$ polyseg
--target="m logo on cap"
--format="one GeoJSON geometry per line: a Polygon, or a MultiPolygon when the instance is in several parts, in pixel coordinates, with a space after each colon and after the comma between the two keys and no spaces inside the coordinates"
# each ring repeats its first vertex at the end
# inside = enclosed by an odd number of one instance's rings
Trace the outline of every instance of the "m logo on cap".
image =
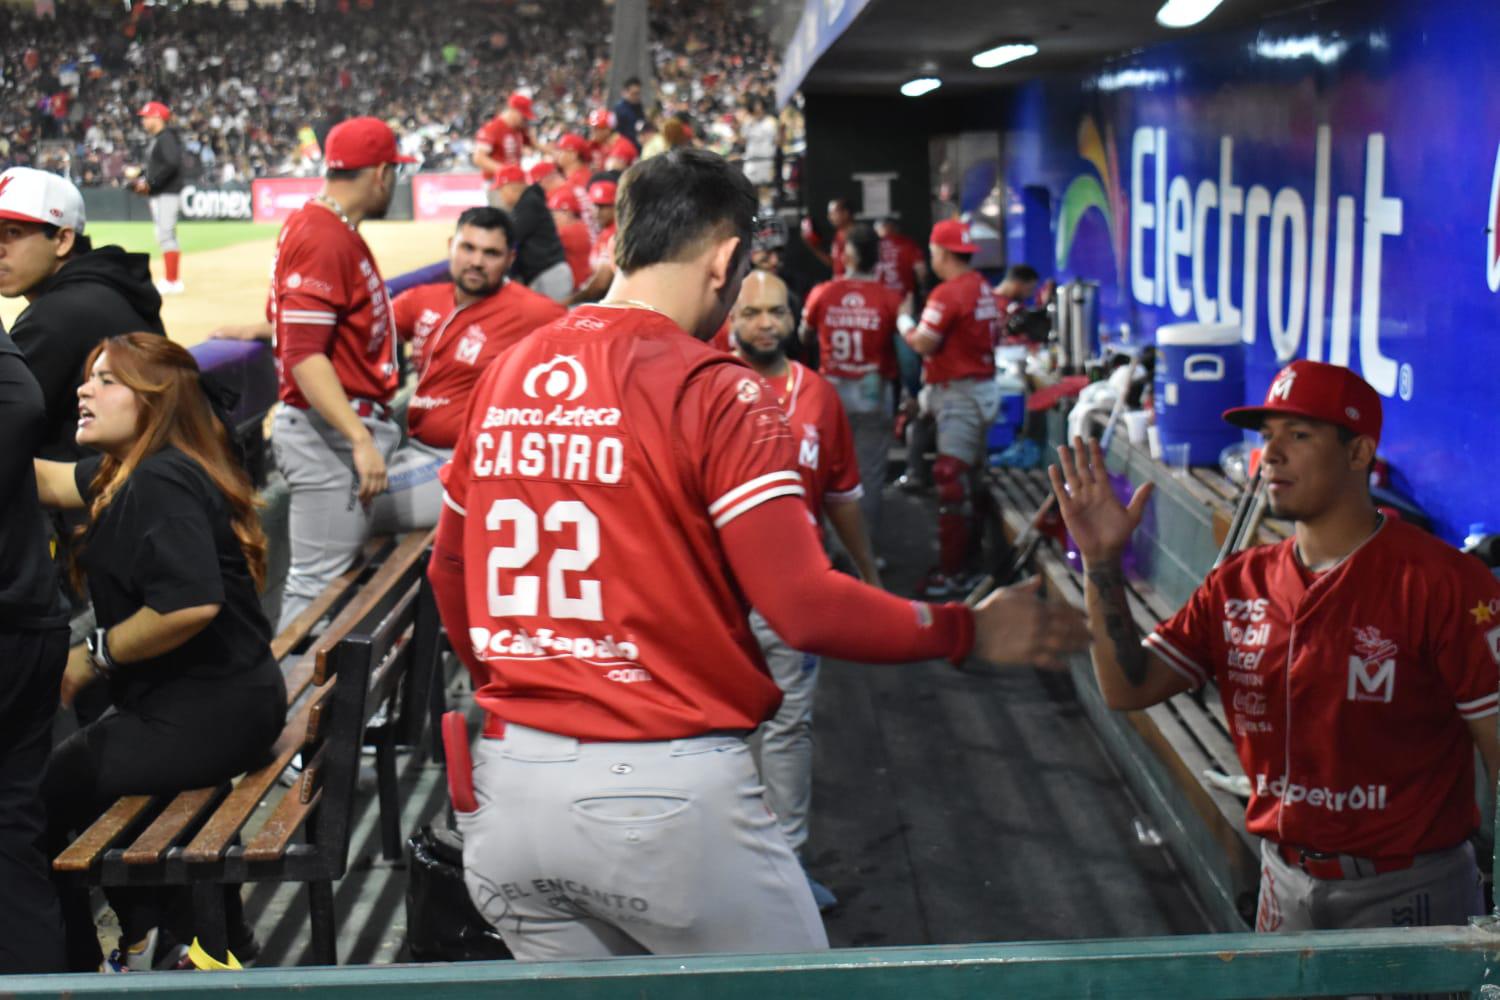
{"type": "Polygon", "coordinates": [[[0,177],[0,195],[3,195],[4,191],[10,184],[14,178],[9,176],[4,177],[0,177]]]}
{"type": "Polygon", "coordinates": [[[1288,369],[1280,372],[1272,384],[1267,395],[1267,403],[1276,398],[1287,402],[1297,374],[1294,370],[1288,369]]]}

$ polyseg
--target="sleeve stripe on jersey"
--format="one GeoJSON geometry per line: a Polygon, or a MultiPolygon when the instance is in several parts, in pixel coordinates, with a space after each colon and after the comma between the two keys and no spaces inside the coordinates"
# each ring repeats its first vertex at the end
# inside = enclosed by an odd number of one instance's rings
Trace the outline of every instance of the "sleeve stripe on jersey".
{"type": "Polygon", "coordinates": [[[467,511],[455,501],[451,497],[445,490],[442,494],[443,504],[461,516],[467,517],[467,511]]]}
{"type": "Polygon", "coordinates": [[[784,496],[804,497],[805,493],[804,488],[799,484],[793,485],[772,486],[754,494],[715,518],[714,524],[715,528],[722,528],[743,513],[771,499],[784,496]]]}
{"type": "Polygon", "coordinates": [[[1456,707],[1461,717],[1467,720],[1481,718],[1495,713],[1500,710],[1500,692],[1495,692],[1469,702],[1457,703],[1456,707]]]}
{"type": "Polygon", "coordinates": [[[716,516],[725,508],[735,503],[748,494],[764,486],[779,482],[801,483],[801,475],[795,471],[781,471],[758,477],[730,490],[709,505],[708,514],[716,516]]]}
{"type": "Polygon", "coordinates": [[[860,499],[864,496],[864,491],[862,485],[857,485],[850,490],[839,492],[830,492],[825,495],[825,500],[830,502],[839,503],[844,503],[856,501],[860,499]]]}
{"type": "Polygon", "coordinates": [[[1196,685],[1204,685],[1209,678],[1208,672],[1199,666],[1174,647],[1158,632],[1154,632],[1142,639],[1142,645],[1161,656],[1162,660],[1172,669],[1196,685]]]}
{"type": "Polygon", "coordinates": [[[288,310],[281,311],[281,318],[288,323],[316,325],[334,325],[338,319],[335,313],[303,310],[288,310]]]}

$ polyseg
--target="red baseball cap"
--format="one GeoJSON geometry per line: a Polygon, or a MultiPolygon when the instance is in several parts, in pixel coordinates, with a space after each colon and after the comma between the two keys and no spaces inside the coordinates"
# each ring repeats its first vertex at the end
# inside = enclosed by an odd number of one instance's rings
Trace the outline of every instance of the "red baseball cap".
{"type": "Polygon", "coordinates": [[[590,143],[584,137],[571,133],[563,135],[557,142],[556,147],[560,150],[569,150],[581,156],[587,155],[590,150],[590,143]]]}
{"type": "Polygon", "coordinates": [[[531,183],[538,183],[543,179],[552,174],[560,172],[557,164],[551,161],[543,160],[534,165],[527,173],[527,177],[531,183]]]}
{"type": "Polygon", "coordinates": [[[355,170],[388,163],[414,163],[416,158],[400,154],[395,134],[385,122],[373,117],[357,117],[342,121],[330,130],[325,145],[325,164],[329,169],[344,170],[355,170]]]}
{"type": "Polygon", "coordinates": [[[558,186],[547,196],[547,205],[550,210],[568,211],[576,215],[582,214],[579,202],[574,192],[568,186],[558,186]]]}
{"type": "Polygon", "coordinates": [[[507,98],[507,106],[520,112],[527,121],[535,121],[537,117],[534,112],[532,98],[524,93],[514,92],[507,98]]]}
{"type": "Polygon", "coordinates": [[[1379,442],[1382,425],[1382,405],[1379,395],[1366,381],[1346,367],[1307,360],[1297,360],[1284,367],[1272,381],[1262,406],[1231,408],[1223,413],[1223,419],[1234,425],[1257,430],[1267,416],[1280,415],[1303,417],[1332,424],[1361,436],[1367,436],[1379,442]]]}
{"type": "Polygon", "coordinates": [[[511,183],[528,184],[527,174],[518,164],[504,163],[495,170],[493,183],[495,187],[511,183]]]}
{"type": "Polygon", "coordinates": [[[602,107],[591,112],[588,117],[587,122],[590,127],[614,129],[616,124],[615,115],[610,111],[602,107]]]}
{"type": "Polygon", "coordinates": [[[158,117],[164,120],[170,119],[171,115],[171,111],[169,107],[162,102],[154,101],[150,101],[143,106],[137,113],[137,117],[158,117]]]}
{"type": "Polygon", "coordinates": [[[614,181],[600,180],[592,183],[588,189],[589,200],[596,205],[614,205],[616,200],[617,186],[614,181]]]}
{"type": "Polygon", "coordinates": [[[633,143],[623,137],[619,137],[609,146],[606,152],[606,159],[612,158],[621,159],[627,164],[633,163],[637,159],[639,152],[633,143]]]}
{"type": "Polygon", "coordinates": [[[929,243],[951,252],[971,254],[977,252],[978,248],[972,241],[968,226],[959,219],[949,219],[937,223],[932,229],[929,243]]]}

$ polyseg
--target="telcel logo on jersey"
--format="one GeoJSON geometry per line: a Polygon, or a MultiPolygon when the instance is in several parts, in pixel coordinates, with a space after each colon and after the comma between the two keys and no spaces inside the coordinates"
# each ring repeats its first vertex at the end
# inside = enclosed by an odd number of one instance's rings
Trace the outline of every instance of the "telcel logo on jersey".
{"type": "Polygon", "coordinates": [[[588,383],[582,366],[572,356],[558,355],[549,361],[535,366],[524,377],[522,389],[531,398],[541,398],[542,393],[553,399],[577,400],[586,390],[588,383]]]}

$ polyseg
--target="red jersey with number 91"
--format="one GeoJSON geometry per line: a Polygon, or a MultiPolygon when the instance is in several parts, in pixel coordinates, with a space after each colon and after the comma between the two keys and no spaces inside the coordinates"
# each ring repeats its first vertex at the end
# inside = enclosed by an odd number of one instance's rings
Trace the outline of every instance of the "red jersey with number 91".
{"type": "Polygon", "coordinates": [[[903,299],[902,295],[873,280],[835,279],[813,288],[804,307],[804,325],[817,332],[821,373],[834,378],[861,378],[871,373],[878,373],[885,378],[896,378],[899,372],[894,343],[897,319],[903,299]]]}
{"type": "Polygon", "coordinates": [[[444,469],[445,503],[464,516],[464,582],[472,648],[489,672],[476,700],[499,719],[577,738],[624,741],[680,739],[716,730],[749,730],[771,715],[781,700],[747,625],[745,604],[727,569],[718,530],[768,499],[803,496],[787,419],[764,382],[741,363],[697,341],[659,313],[587,305],[531,335],[494,363],[478,382],[452,462],[444,469]]]}

